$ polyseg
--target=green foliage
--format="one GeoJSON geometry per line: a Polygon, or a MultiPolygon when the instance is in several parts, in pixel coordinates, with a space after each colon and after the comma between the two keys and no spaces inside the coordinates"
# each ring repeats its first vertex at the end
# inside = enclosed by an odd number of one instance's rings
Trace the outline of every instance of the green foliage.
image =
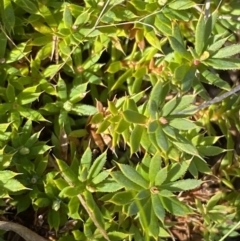
{"type": "Polygon", "coordinates": [[[193,237],[196,233],[206,240],[219,240],[225,235],[237,236],[236,228],[239,220],[239,197],[235,183],[239,177],[239,158],[236,146],[240,130],[239,117],[240,96],[234,94],[220,103],[198,111],[195,104],[208,100],[213,85],[223,92],[231,90],[231,79],[224,77],[223,72],[232,75],[240,69],[240,44],[236,39],[240,12],[238,0],[228,1],[211,1],[211,5],[197,0],[165,0],[93,1],[27,0],[0,0],[0,194],[1,214],[8,218],[6,211],[10,208],[14,215],[33,213],[32,220],[40,214],[49,232],[52,228],[58,240],[113,240],[166,240],[177,233],[176,228],[184,222],[187,226],[190,220],[196,220],[188,227],[193,237]],[[209,185],[210,181],[218,185],[218,192],[209,185]],[[76,223],[69,228],[68,221],[76,223]]]}

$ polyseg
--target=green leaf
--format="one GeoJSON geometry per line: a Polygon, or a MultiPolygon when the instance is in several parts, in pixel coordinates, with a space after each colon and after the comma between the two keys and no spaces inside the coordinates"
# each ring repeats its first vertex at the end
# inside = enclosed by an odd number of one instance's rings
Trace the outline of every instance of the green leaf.
{"type": "Polygon", "coordinates": [[[219,77],[220,76],[215,73],[212,73],[212,72],[206,69],[205,70],[201,70],[200,73],[209,83],[220,88],[228,91],[232,89],[231,88],[229,84],[225,81],[219,77]]]}
{"type": "MultiPolygon", "coordinates": [[[[7,43],[7,38],[3,32],[1,32],[0,35],[0,60],[4,58],[5,54],[7,47],[6,49],[7,43]]],[[[6,0],[8,1],[10,0],[6,0]]]]}
{"type": "Polygon", "coordinates": [[[12,192],[17,192],[23,190],[28,190],[30,189],[24,186],[18,181],[14,179],[11,179],[9,180],[5,183],[3,185],[4,188],[7,189],[12,192]]]}
{"type": "Polygon", "coordinates": [[[109,193],[115,192],[125,187],[121,184],[117,182],[113,179],[111,178],[109,178],[100,183],[96,185],[95,190],[96,192],[100,192],[109,193]]]}
{"type": "Polygon", "coordinates": [[[86,189],[85,188],[84,184],[80,183],[82,184],[77,184],[79,185],[72,187],[74,186],[68,186],[62,190],[61,191],[59,194],[59,197],[67,197],[71,198],[78,195],[79,194],[84,193],[82,192],[86,189]]]}
{"type": "Polygon", "coordinates": [[[160,157],[159,153],[156,153],[152,158],[150,162],[149,169],[149,178],[151,183],[153,183],[155,180],[155,178],[157,174],[161,168],[162,162],[161,155],[160,157]]]}
{"type": "Polygon", "coordinates": [[[104,120],[103,120],[101,124],[100,124],[98,128],[97,133],[101,133],[105,131],[106,129],[107,131],[107,127],[108,129],[111,124],[112,123],[108,120],[110,119],[106,119],[104,120]]]}
{"type": "Polygon", "coordinates": [[[110,64],[106,71],[113,74],[119,71],[120,69],[121,71],[122,65],[120,61],[118,61],[114,62],[110,63],[110,64]]]}
{"type": "Polygon", "coordinates": [[[130,143],[131,155],[139,150],[140,146],[141,139],[144,128],[145,127],[139,126],[141,125],[136,125],[133,130],[130,137],[130,143]]]}
{"type": "Polygon", "coordinates": [[[97,175],[97,176],[92,179],[92,183],[96,185],[97,184],[101,183],[103,181],[109,176],[109,172],[106,170],[103,171],[97,175]]]}
{"type": "Polygon", "coordinates": [[[54,228],[56,232],[58,230],[60,223],[60,212],[50,209],[48,212],[48,223],[50,227],[50,228],[54,228]]]}
{"type": "Polygon", "coordinates": [[[189,130],[197,128],[198,127],[194,124],[195,123],[191,121],[186,119],[180,118],[182,119],[178,118],[176,118],[171,120],[170,120],[168,124],[173,127],[179,130],[189,130]]]}
{"type": "Polygon", "coordinates": [[[36,91],[37,87],[38,86],[31,86],[33,87],[29,87],[23,90],[17,97],[18,101],[21,105],[25,105],[33,102],[38,99],[41,93],[40,93],[36,91]]]}
{"type": "Polygon", "coordinates": [[[238,59],[230,59],[232,58],[228,59],[227,58],[225,59],[208,59],[203,62],[210,66],[216,69],[225,70],[229,70],[240,69],[240,60],[238,59]]]}
{"type": "Polygon", "coordinates": [[[85,96],[88,83],[84,83],[86,84],[81,84],[72,88],[69,95],[70,101],[72,103],[76,103],[84,98],[84,96],[85,96]]]}
{"type": "Polygon", "coordinates": [[[105,228],[103,216],[101,212],[92,195],[89,191],[85,191],[84,195],[86,203],[88,207],[94,216],[99,226],[104,230],[105,230],[105,228]]]}
{"type": "Polygon", "coordinates": [[[109,200],[108,201],[117,205],[121,205],[121,206],[131,203],[134,198],[134,193],[131,191],[122,191],[120,192],[119,192],[113,195],[111,199],[109,200]]]}
{"type": "Polygon", "coordinates": [[[206,23],[204,19],[204,14],[201,14],[200,18],[199,19],[196,27],[195,44],[195,48],[198,55],[200,56],[204,50],[206,42],[206,38],[205,34],[206,28],[206,23]]]}
{"type": "Polygon", "coordinates": [[[74,171],[72,170],[71,169],[65,162],[59,159],[55,158],[56,162],[61,173],[65,180],[69,183],[71,183],[75,185],[80,182],[78,180],[78,179],[74,171]]]}
{"type": "Polygon", "coordinates": [[[88,105],[82,104],[76,104],[72,107],[71,111],[72,111],[81,116],[88,116],[93,115],[97,113],[97,111],[96,107],[88,105]]]}
{"type": "Polygon", "coordinates": [[[24,10],[29,13],[34,14],[38,13],[38,8],[32,1],[26,0],[18,0],[14,2],[18,5],[18,6],[24,10]]]}
{"type": "Polygon", "coordinates": [[[180,98],[178,97],[176,97],[167,102],[163,107],[162,112],[162,116],[166,117],[167,116],[171,114],[173,115],[179,111],[179,112],[183,110],[191,109],[195,106],[191,105],[194,101],[195,97],[194,95],[186,95],[180,98]]]}
{"type": "Polygon", "coordinates": [[[163,223],[164,223],[165,213],[165,211],[163,207],[160,199],[158,195],[156,194],[152,194],[151,197],[152,204],[153,210],[158,219],[163,223]]]}
{"type": "Polygon", "coordinates": [[[7,170],[3,170],[5,171],[0,171],[0,182],[4,183],[3,184],[14,178],[16,176],[20,174],[18,173],[17,173],[7,170]]]}
{"type": "Polygon", "coordinates": [[[97,160],[94,160],[93,165],[90,167],[89,172],[87,178],[89,180],[90,180],[97,176],[102,169],[106,161],[106,152],[107,151],[103,152],[100,156],[95,159],[97,160]]]}
{"type": "Polygon", "coordinates": [[[189,143],[185,143],[177,142],[173,141],[173,144],[178,148],[184,152],[194,156],[199,156],[199,154],[197,150],[193,145],[189,143]]]}
{"type": "Polygon", "coordinates": [[[156,13],[155,20],[154,25],[155,25],[157,29],[165,35],[167,36],[172,35],[171,21],[163,14],[161,13],[157,14],[156,13]]]}
{"type": "Polygon", "coordinates": [[[200,186],[202,183],[202,181],[201,180],[191,179],[184,179],[186,180],[181,180],[171,183],[164,184],[160,187],[174,192],[185,191],[191,190],[196,188],[200,186]]]}
{"type": "Polygon", "coordinates": [[[121,118],[116,127],[115,131],[119,134],[123,133],[125,130],[129,128],[129,121],[128,123],[125,119],[121,118]]]}
{"type": "MultiPolygon", "coordinates": [[[[90,148],[88,146],[87,148],[83,154],[81,158],[80,164],[81,163],[80,167],[86,167],[88,171],[89,169],[91,164],[92,158],[92,153],[90,148]]],[[[80,170],[79,168],[79,172],[80,174],[80,170]]]]}
{"type": "Polygon", "coordinates": [[[156,141],[158,146],[160,147],[162,151],[166,153],[168,151],[169,147],[168,140],[165,133],[163,132],[162,128],[163,127],[159,125],[155,133],[156,137],[156,141]]]}
{"type": "Polygon", "coordinates": [[[66,28],[72,28],[73,23],[72,18],[71,12],[68,6],[66,4],[63,11],[63,21],[66,28]]]}
{"type": "Polygon", "coordinates": [[[178,40],[173,37],[169,36],[169,41],[171,46],[173,50],[177,52],[183,57],[188,60],[191,60],[191,56],[190,52],[187,51],[185,47],[185,46],[182,45],[178,40]]]}
{"type": "Polygon", "coordinates": [[[147,189],[149,185],[147,181],[132,167],[129,165],[122,164],[118,164],[119,167],[122,172],[125,176],[126,178],[140,186],[146,189],[147,189]]]}
{"type": "Polygon", "coordinates": [[[134,70],[130,69],[128,70],[121,75],[116,81],[114,85],[112,87],[110,91],[112,91],[120,87],[121,87],[121,86],[128,78],[132,77],[133,71],[134,70]]]}
{"type": "Polygon", "coordinates": [[[227,151],[227,150],[224,149],[216,146],[198,146],[197,149],[201,155],[206,156],[215,156],[227,151]]]}
{"type": "Polygon", "coordinates": [[[25,50],[25,49],[27,45],[26,43],[22,43],[18,45],[13,48],[9,54],[7,58],[6,64],[7,63],[11,63],[19,60],[25,57],[26,57],[26,55],[30,52],[26,51],[25,50]]]}
{"type": "Polygon", "coordinates": [[[190,213],[192,213],[190,209],[183,203],[179,201],[174,197],[167,197],[159,196],[159,197],[164,208],[169,212],[174,215],[183,217],[190,213]]]}
{"type": "Polygon", "coordinates": [[[88,22],[91,15],[88,11],[85,11],[79,15],[76,19],[74,23],[74,25],[78,26],[88,22]]]}
{"type": "Polygon", "coordinates": [[[9,102],[14,102],[15,100],[15,88],[9,83],[6,90],[6,94],[9,102]]]}
{"type": "Polygon", "coordinates": [[[158,106],[155,100],[153,100],[149,99],[148,106],[148,112],[149,112],[151,117],[153,120],[158,118],[158,106]]]}
{"type": "Polygon", "coordinates": [[[44,70],[43,74],[45,78],[51,77],[50,78],[54,76],[58,73],[62,66],[60,65],[62,64],[57,64],[55,65],[50,65],[44,70]]]}
{"type": "Polygon", "coordinates": [[[162,51],[161,48],[161,44],[158,37],[156,36],[154,31],[152,29],[151,31],[145,30],[144,32],[144,36],[150,45],[161,51],[162,51]]]}
{"type": "Polygon", "coordinates": [[[112,176],[114,180],[120,184],[127,190],[132,190],[141,191],[143,188],[135,183],[135,182],[130,181],[128,178],[119,171],[114,171],[116,172],[112,172],[111,175],[112,176]]]}
{"type": "Polygon", "coordinates": [[[229,40],[229,36],[227,36],[227,37],[219,39],[218,41],[214,41],[213,44],[209,46],[207,50],[210,51],[216,52],[217,51],[222,47],[227,40],[228,38],[229,40]]]}
{"type": "Polygon", "coordinates": [[[108,232],[109,238],[112,240],[120,241],[123,240],[127,240],[128,236],[130,239],[130,234],[128,233],[116,231],[110,231],[112,232],[108,232]]]}
{"type": "Polygon", "coordinates": [[[52,148],[52,147],[42,144],[37,144],[39,145],[35,146],[30,149],[30,154],[33,155],[38,155],[46,153],[46,152],[52,148]]]}
{"type": "Polygon", "coordinates": [[[157,173],[155,177],[155,185],[160,186],[163,184],[166,179],[168,174],[168,170],[167,167],[163,167],[165,168],[160,169],[157,173]]]}
{"type": "Polygon", "coordinates": [[[80,201],[79,200],[77,196],[75,196],[71,198],[68,204],[68,214],[71,218],[76,219],[81,219],[80,215],[79,214],[80,201]]]}
{"type": "Polygon", "coordinates": [[[232,44],[230,45],[225,47],[219,50],[213,55],[210,57],[215,58],[225,58],[230,57],[232,56],[240,53],[240,44],[232,44]]]}
{"type": "MultiPolygon", "coordinates": [[[[14,10],[11,3],[11,0],[2,0],[1,3],[1,16],[3,23],[3,24],[5,28],[8,32],[13,31],[15,23],[15,17],[14,10]]],[[[4,57],[0,55],[0,58],[4,57]]]]}
{"type": "Polygon", "coordinates": [[[126,110],[123,112],[123,116],[126,120],[127,121],[131,123],[138,124],[146,124],[147,120],[148,121],[147,117],[137,112],[130,110],[126,110]]]}
{"type": "Polygon", "coordinates": [[[162,104],[163,104],[168,93],[170,89],[170,85],[168,83],[164,84],[160,81],[158,81],[154,86],[150,94],[149,100],[151,100],[155,102],[157,106],[158,109],[162,104]]]}
{"type": "Polygon", "coordinates": [[[175,163],[170,165],[168,172],[167,180],[168,182],[172,181],[171,182],[175,181],[180,178],[185,174],[189,167],[190,163],[189,161],[185,161],[181,163],[175,163]]]}
{"type": "Polygon", "coordinates": [[[180,10],[185,10],[191,8],[196,5],[196,3],[190,0],[176,0],[171,2],[167,5],[171,8],[179,11],[180,10]]]}
{"type": "Polygon", "coordinates": [[[32,109],[24,107],[24,108],[20,106],[19,105],[17,109],[21,116],[25,117],[26,119],[38,122],[39,121],[47,121],[40,113],[32,109]]]}
{"type": "Polygon", "coordinates": [[[62,100],[67,100],[67,87],[65,81],[61,78],[59,78],[57,84],[57,89],[58,97],[62,100]]]}
{"type": "Polygon", "coordinates": [[[148,133],[155,133],[159,126],[159,121],[157,120],[155,120],[149,123],[148,124],[148,133]]]}

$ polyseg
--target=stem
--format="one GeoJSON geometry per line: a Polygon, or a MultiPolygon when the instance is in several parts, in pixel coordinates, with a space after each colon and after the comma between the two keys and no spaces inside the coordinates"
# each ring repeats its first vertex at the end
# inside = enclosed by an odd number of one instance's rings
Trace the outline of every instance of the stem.
{"type": "Polygon", "coordinates": [[[46,239],[37,234],[31,230],[19,224],[11,222],[5,221],[0,221],[0,230],[11,231],[15,232],[16,233],[20,236],[26,241],[47,241],[46,239]]]}

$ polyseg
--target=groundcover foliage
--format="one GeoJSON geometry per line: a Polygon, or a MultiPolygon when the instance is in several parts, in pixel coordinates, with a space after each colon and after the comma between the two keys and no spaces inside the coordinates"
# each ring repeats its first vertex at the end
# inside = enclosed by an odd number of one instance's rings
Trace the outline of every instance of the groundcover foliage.
{"type": "MultiPolygon", "coordinates": [[[[129,240],[220,240],[227,236],[237,236],[239,213],[239,148],[240,132],[239,113],[240,97],[234,94],[213,105],[209,102],[196,108],[201,103],[230,90],[236,85],[240,67],[239,20],[240,0],[227,1],[175,0],[128,0],[102,1],[94,0],[76,1],[46,0],[0,0],[0,188],[1,220],[18,222],[48,238],[61,241],[81,240],[129,240]],[[212,90],[219,90],[214,95],[212,90]]],[[[4,234],[2,240],[11,240],[4,234]]]]}

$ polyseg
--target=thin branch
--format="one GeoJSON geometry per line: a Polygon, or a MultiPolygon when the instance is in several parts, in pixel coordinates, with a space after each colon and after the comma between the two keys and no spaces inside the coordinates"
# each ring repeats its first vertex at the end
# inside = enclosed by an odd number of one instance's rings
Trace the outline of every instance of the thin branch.
{"type": "Polygon", "coordinates": [[[93,30],[94,30],[100,21],[102,16],[110,1],[111,0],[108,0],[103,7],[102,11],[101,11],[99,16],[96,22],[95,23],[94,28],[93,26],[93,30]]]}
{"type": "MultiPolygon", "coordinates": [[[[107,241],[111,241],[108,236],[106,232],[101,226],[98,222],[96,218],[95,217],[94,213],[89,209],[84,199],[81,194],[78,194],[77,196],[81,204],[84,208],[85,210],[88,214],[91,219],[96,227],[97,227],[102,235],[107,241]]],[[[63,179],[67,182],[69,186],[74,187],[73,183],[72,183],[68,180],[64,178],[64,176],[51,156],[49,156],[49,159],[54,168],[59,172],[63,179]]]]}
{"type": "Polygon", "coordinates": [[[186,114],[193,112],[197,112],[208,107],[213,104],[215,104],[222,101],[223,100],[239,91],[240,89],[240,85],[238,85],[229,91],[221,95],[216,97],[209,101],[207,101],[197,107],[194,108],[189,110],[178,112],[176,113],[177,115],[186,114]]]}
{"type": "Polygon", "coordinates": [[[47,240],[31,230],[19,224],[13,222],[5,221],[0,221],[0,230],[8,231],[12,231],[16,233],[24,239],[26,240],[24,241],[47,241],[47,240]]]}

